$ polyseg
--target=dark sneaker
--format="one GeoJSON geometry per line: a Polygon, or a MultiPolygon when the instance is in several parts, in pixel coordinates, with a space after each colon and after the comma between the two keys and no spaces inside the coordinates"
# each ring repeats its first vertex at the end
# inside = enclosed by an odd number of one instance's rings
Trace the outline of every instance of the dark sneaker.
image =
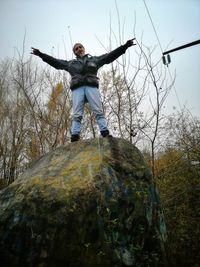
{"type": "Polygon", "coordinates": [[[113,136],[109,134],[109,130],[104,130],[106,131],[101,131],[102,138],[103,137],[111,137],[113,136]]]}
{"type": "Polygon", "coordinates": [[[80,137],[78,134],[74,134],[76,135],[72,135],[71,138],[71,142],[74,142],[79,141],[80,137]]]}

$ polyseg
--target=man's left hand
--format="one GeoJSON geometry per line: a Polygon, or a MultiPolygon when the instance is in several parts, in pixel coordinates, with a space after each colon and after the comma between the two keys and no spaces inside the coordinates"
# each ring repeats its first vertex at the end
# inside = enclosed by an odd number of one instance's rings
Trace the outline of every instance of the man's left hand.
{"type": "Polygon", "coordinates": [[[136,45],[136,43],[134,43],[135,38],[128,40],[125,45],[128,47],[130,47],[134,45],[136,45]]]}

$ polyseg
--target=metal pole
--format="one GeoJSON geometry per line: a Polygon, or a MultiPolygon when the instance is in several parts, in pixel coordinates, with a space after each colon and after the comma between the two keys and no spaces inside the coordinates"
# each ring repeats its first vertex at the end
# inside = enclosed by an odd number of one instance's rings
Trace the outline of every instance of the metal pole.
{"type": "Polygon", "coordinates": [[[196,40],[196,41],[183,45],[173,49],[163,52],[163,56],[172,52],[182,49],[195,45],[200,44],[200,40],[196,40]]]}

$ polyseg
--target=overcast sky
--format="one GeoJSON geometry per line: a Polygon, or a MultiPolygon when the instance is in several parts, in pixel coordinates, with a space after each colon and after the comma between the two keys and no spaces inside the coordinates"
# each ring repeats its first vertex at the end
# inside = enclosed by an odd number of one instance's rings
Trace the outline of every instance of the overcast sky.
{"type": "MultiPolygon", "coordinates": [[[[25,32],[26,32],[25,57],[30,57],[30,47],[33,46],[48,54],[54,55],[55,57],[71,59],[72,55],[71,48],[71,38],[73,43],[78,42],[83,43],[88,53],[95,55],[105,54],[105,50],[100,43],[99,40],[107,47],[109,46],[110,23],[115,34],[118,35],[118,25],[116,4],[115,0],[5,0],[0,0],[0,60],[14,56],[16,49],[22,52],[22,45],[25,32]]],[[[200,0],[146,0],[146,4],[148,8],[161,44],[163,51],[171,49],[200,39],[200,0]]],[[[177,97],[173,90],[167,102],[169,110],[173,110],[173,106],[180,108],[178,101],[179,100],[182,108],[185,104],[193,115],[200,116],[200,44],[172,53],[171,56],[170,70],[172,74],[176,70],[177,76],[175,86],[177,97]]],[[[158,58],[162,56],[161,50],[156,37],[143,0],[117,0],[118,9],[121,20],[121,28],[124,24],[124,42],[133,37],[134,22],[136,21],[136,38],[140,39],[143,34],[143,43],[150,47],[157,46],[156,53],[153,55],[158,58]]],[[[134,55],[135,46],[130,49],[130,54],[134,55]]],[[[115,43],[113,38],[113,48],[117,47],[120,43],[115,43]]]]}

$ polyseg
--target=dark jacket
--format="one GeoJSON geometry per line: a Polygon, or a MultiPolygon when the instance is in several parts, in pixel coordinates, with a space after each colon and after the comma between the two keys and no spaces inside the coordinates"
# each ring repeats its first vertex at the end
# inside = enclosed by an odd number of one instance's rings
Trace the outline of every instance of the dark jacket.
{"type": "Polygon", "coordinates": [[[70,73],[71,77],[70,87],[72,90],[84,85],[93,86],[98,88],[99,86],[99,79],[97,76],[98,69],[104,65],[104,64],[108,64],[112,62],[120,56],[125,53],[125,52],[128,47],[127,45],[123,45],[108,53],[104,54],[100,56],[92,56],[88,54],[87,54],[82,57],[78,57],[75,59],[69,61],[65,60],[62,60],[54,58],[46,54],[40,52],[39,56],[44,61],[55,68],[67,71],[70,73]]]}

